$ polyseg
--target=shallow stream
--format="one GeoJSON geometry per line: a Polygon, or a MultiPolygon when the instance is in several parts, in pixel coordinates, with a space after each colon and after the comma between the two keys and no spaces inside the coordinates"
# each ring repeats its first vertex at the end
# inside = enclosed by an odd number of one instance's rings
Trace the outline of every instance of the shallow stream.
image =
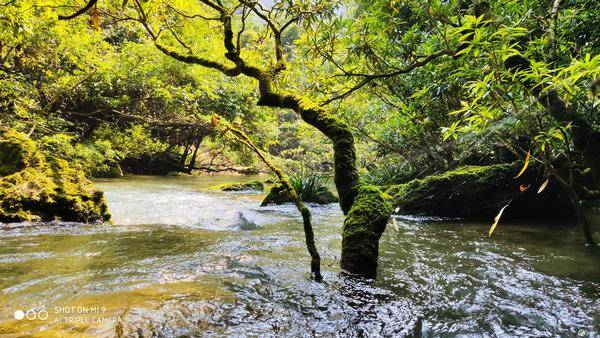
{"type": "Polygon", "coordinates": [[[304,246],[301,219],[292,206],[259,208],[260,193],[226,193],[207,189],[211,186],[240,178],[226,177],[139,177],[97,181],[107,198],[115,225],[49,224],[0,224],[0,336],[176,336],[210,335],[215,336],[399,336],[409,334],[428,336],[600,336],[600,250],[585,248],[576,227],[501,223],[491,239],[486,235],[489,224],[431,220],[407,216],[397,217],[398,228],[389,225],[381,241],[379,275],[374,286],[338,278],[342,215],[338,205],[311,207],[326,283],[319,284],[309,281],[309,259],[304,246]],[[26,318],[14,319],[17,310],[22,310],[26,318]]]}

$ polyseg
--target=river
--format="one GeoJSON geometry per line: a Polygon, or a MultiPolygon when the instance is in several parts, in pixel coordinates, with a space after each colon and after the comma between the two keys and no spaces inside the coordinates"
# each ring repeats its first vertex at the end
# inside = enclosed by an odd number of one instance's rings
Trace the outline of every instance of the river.
{"type": "Polygon", "coordinates": [[[396,216],[398,227],[389,225],[381,240],[379,274],[374,285],[338,278],[343,215],[337,205],[311,206],[318,248],[323,258],[322,267],[326,283],[319,284],[309,281],[309,258],[304,245],[301,219],[292,206],[259,208],[261,194],[248,192],[228,193],[207,189],[211,186],[240,178],[225,177],[137,177],[96,181],[107,197],[115,225],[88,225],[68,223],[40,224],[0,224],[0,336],[146,336],[172,337],[179,336],[399,336],[410,334],[429,336],[567,336],[600,337],[600,250],[585,247],[576,227],[501,223],[492,238],[486,237],[489,224],[396,216]],[[16,320],[21,310],[26,317],[16,320]]]}

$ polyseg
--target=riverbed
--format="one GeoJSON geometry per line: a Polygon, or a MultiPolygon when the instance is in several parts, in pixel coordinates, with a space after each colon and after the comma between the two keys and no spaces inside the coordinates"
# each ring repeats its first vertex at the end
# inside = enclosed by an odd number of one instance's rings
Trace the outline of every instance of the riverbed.
{"type": "Polygon", "coordinates": [[[167,336],[399,336],[411,334],[427,336],[567,336],[600,337],[600,250],[585,247],[577,228],[569,225],[500,224],[491,239],[486,236],[490,224],[396,215],[397,227],[389,225],[381,240],[378,279],[372,284],[338,278],[343,216],[338,205],[311,206],[325,284],[309,281],[309,257],[305,249],[301,218],[292,205],[260,208],[261,192],[222,192],[208,189],[214,185],[240,179],[226,176],[174,177],[135,176],[95,182],[105,193],[115,224],[0,224],[0,336],[167,336]]]}

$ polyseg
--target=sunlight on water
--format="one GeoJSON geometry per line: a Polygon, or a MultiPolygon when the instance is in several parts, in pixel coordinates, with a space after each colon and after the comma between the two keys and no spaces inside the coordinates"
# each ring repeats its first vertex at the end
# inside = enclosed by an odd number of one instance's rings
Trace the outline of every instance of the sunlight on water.
{"type": "Polygon", "coordinates": [[[45,224],[16,224],[2,227],[0,235],[0,336],[17,336],[25,334],[36,336],[173,336],[186,335],[249,336],[276,335],[309,336],[313,335],[346,336],[373,335],[396,336],[421,332],[425,336],[451,335],[544,336],[600,336],[600,252],[583,246],[576,228],[503,224],[491,240],[486,237],[487,225],[406,216],[398,218],[399,229],[388,228],[382,239],[379,276],[375,286],[337,277],[343,216],[338,206],[312,207],[318,246],[321,252],[326,285],[308,281],[309,260],[304,248],[301,220],[293,206],[259,208],[260,193],[222,193],[207,188],[232,179],[227,177],[180,177],[176,178],[134,177],[99,182],[107,197],[115,225],[45,224]],[[31,319],[15,319],[15,311],[20,309],[27,313],[31,319]]]}

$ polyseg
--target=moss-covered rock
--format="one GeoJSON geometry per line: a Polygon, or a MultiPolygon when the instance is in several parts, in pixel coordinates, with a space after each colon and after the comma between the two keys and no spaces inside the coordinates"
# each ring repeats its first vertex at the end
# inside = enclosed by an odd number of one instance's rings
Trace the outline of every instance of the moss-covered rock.
{"type": "Polygon", "coordinates": [[[258,179],[254,181],[244,182],[239,182],[224,184],[216,186],[210,188],[211,190],[232,191],[240,191],[257,190],[262,191],[264,188],[264,183],[258,179]]]}
{"type": "Polygon", "coordinates": [[[534,168],[530,167],[526,173],[518,179],[514,179],[522,163],[512,163],[487,166],[467,166],[443,173],[411,181],[407,183],[389,187],[385,192],[391,199],[393,205],[399,207],[399,213],[448,217],[481,218],[493,218],[502,207],[512,200],[510,206],[503,215],[503,219],[552,219],[558,217],[568,217],[572,215],[571,209],[568,202],[561,194],[558,185],[551,181],[547,189],[541,194],[537,194],[538,187],[546,179],[534,168]],[[521,194],[520,185],[531,187],[521,194]]]}
{"type": "Polygon", "coordinates": [[[99,221],[108,221],[110,217],[102,192],[94,189],[92,182],[85,177],[82,171],[73,169],[66,160],[49,155],[45,156],[39,152],[34,141],[29,138],[24,134],[9,130],[0,136],[0,165],[3,169],[0,175],[0,221],[5,222],[28,221],[47,221],[59,219],[66,221],[86,222],[99,221]]]}
{"type": "Polygon", "coordinates": [[[278,184],[279,181],[278,178],[274,177],[270,177],[266,179],[265,178],[264,183],[269,184],[278,184]]]}
{"type": "Polygon", "coordinates": [[[0,140],[0,176],[6,176],[20,171],[28,167],[34,167],[42,165],[44,164],[44,158],[37,150],[35,143],[25,135],[9,129],[8,131],[4,132],[0,140]]]}
{"type": "MultiPolygon", "coordinates": [[[[279,205],[287,203],[293,203],[291,198],[287,191],[282,185],[278,184],[270,188],[267,194],[262,201],[261,206],[273,204],[279,205]]],[[[339,201],[338,197],[333,194],[327,187],[322,186],[317,189],[316,193],[306,196],[300,192],[300,196],[302,201],[310,203],[325,204],[336,203],[339,201]]]]}

